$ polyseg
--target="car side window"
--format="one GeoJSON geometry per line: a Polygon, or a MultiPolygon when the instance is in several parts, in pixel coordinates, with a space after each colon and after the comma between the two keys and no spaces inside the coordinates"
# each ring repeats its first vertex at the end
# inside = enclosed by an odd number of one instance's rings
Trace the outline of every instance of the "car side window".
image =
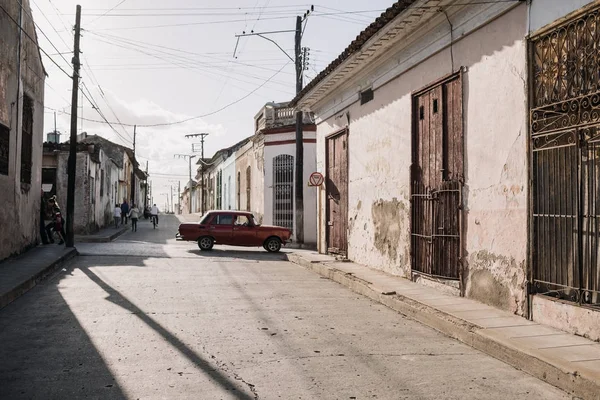
{"type": "Polygon", "coordinates": [[[238,215],[235,220],[234,225],[239,226],[248,226],[250,225],[248,217],[244,215],[238,215]]]}
{"type": "Polygon", "coordinates": [[[213,220],[213,224],[216,225],[232,225],[233,221],[233,215],[229,214],[218,214],[213,220]]]}

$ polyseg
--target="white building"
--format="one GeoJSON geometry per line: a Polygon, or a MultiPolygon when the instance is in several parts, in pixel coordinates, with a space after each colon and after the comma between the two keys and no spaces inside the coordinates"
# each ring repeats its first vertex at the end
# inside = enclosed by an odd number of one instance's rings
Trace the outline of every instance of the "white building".
{"type": "MultiPolygon", "coordinates": [[[[254,165],[257,169],[252,173],[253,177],[263,173],[261,180],[263,186],[257,189],[262,192],[263,216],[263,224],[283,226],[292,230],[292,240],[296,239],[296,222],[295,175],[296,139],[295,123],[296,119],[294,109],[287,106],[287,103],[268,103],[255,115],[255,125],[256,133],[253,139],[253,146],[257,148],[254,152],[260,155],[260,161],[254,165]]],[[[316,231],[316,223],[317,189],[308,186],[309,176],[316,171],[316,129],[310,113],[305,113],[303,128],[303,144],[304,150],[303,169],[304,231],[304,243],[308,245],[315,245],[317,240],[316,231]]]]}
{"type": "Polygon", "coordinates": [[[398,1],[363,32],[292,101],[293,105],[315,113],[317,128],[317,169],[327,177],[318,213],[319,251],[343,254],[358,263],[421,282],[599,340],[600,310],[599,227],[591,222],[600,217],[599,195],[594,189],[600,173],[594,160],[600,152],[595,133],[600,124],[597,101],[600,97],[598,67],[592,60],[600,57],[595,36],[598,31],[598,3],[581,0],[534,0],[530,2],[492,2],[436,0],[398,1]],[[581,171],[582,183],[577,184],[577,171],[581,171]]]}

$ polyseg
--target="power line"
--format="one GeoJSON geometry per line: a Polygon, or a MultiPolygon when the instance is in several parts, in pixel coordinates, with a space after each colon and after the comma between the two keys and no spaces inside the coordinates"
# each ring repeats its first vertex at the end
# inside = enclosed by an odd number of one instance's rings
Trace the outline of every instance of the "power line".
{"type": "Polygon", "coordinates": [[[103,14],[102,14],[97,18],[90,22],[89,25],[90,26],[95,22],[105,16],[112,11],[118,7],[126,1],[127,0],[121,0],[119,3],[107,11],[103,14]]]}
{"type": "MultiPolygon", "coordinates": [[[[274,73],[277,70],[262,67],[254,64],[250,64],[238,61],[226,60],[216,57],[208,55],[208,53],[198,53],[180,49],[160,45],[122,37],[121,36],[99,33],[91,31],[90,33],[93,35],[99,36],[109,40],[115,40],[124,42],[132,46],[145,47],[154,47],[167,50],[200,57],[210,58],[223,63],[231,63],[243,66],[247,66],[260,69],[266,70],[274,73]]],[[[202,61],[202,62],[189,58],[184,58],[186,60],[190,60],[201,65],[205,65],[209,66],[210,62],[202,61]]],[[[169,55],[173,54],[159,50],[153,50],[155,51],[159,51],[164,54],[169,55]]],[[[274,60],[280,61],[280,59],[269,59],[274,60]]],[[[183,55],[177,57],[183,58],[183,55]]],[[[243,75],[247,77],[247,74],[243,75]]],[[[173,63],[167,62],[171,64],[173,63]]]]}
{"type": "MultiPolygon", "coordinates": [[[[157,11],[180,10],[246,10],[244,9],[252,10],[256,9],[256,5],[252,7],[195,7],[173,8],[135,8],[121,9],[121,11],[157,11]]],[[[310,7],[310,4],[297,4],[295,5],[275,5],[263,6],[263,8],[274,9],[293,8],[297,8],[310,7]]],[[[99,11],[108,10],[106,9],[98,9],[90,8],[88,10],[99,11]]]]}
{"type": "MultiPolygon", "coordinates": [[[[282,70],[289,64],[289,62],[283,65],[281,69],[266,80],[260,85],[245,95],[232,102],[231,102],[217,110],[204,114],[192,117],[177,121],[167,123],[147,124],[133,124],[123,123],[124,126],[129,126],[131,127],[135,125],[139,127],[156,127],[171,126],[180,124],[213,115],[218,113],[244,100],[250,96],[263,87],[282,70]]],[[[112,123],[106,120],[101,121],[82,117],[77,117],[80,119],[91,122],[100,123],[106,123],[110,125],[112,123]]],[[[53,110],[61,113],[66,115],[70,115],[69,113],[63,112],[59,110],[53,110]]]]}
{"type": "MultiPolygon", "coordinates": [[[[220,76],[224,76],[223,74],[214,70],[209,66],[204,65],[200,62],[196,60],[161,50],[155,49],[148,49],[147,46],[142,46],[122,40],[121,44],[97,38],[96,40],[115,46],[139,52],[180,67],[186,69],[195,70],[214,75],[220,76]],[[149,51],[157,52],[160,54],[175,58],[175,60],[167,59],[163,56],[147,52],[149,51]],[[193,65],[185,64],[187,63],[191,63],[193,65]]],[[[264,79],[261,77],[240,72],[241,73],[236,73],[243,76],[243,77],[258,80],[264,79]]],[[[287,87],[289,83],[278,81],[273,81],[273,83],[287,87]]],[[[230,78],[245,83],[251,83],[246,80],[238,78],[230,78]]],[[[277,73],[281,72],[279,69],[277,73]]]]}

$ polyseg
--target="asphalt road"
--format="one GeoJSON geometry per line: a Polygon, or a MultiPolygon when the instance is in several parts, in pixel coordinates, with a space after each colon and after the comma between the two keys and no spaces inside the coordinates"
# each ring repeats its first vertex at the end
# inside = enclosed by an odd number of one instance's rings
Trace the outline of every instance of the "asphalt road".
{"type": "Polygon", "coordinates": [[[571,399],[561,391],[344,288],[285,260],[283,254],[271,255],[260,249],[216,248],[213,252],[201,253],[194,243],[175,242],[174,236],[178,222],[174,216],[166,216],[156,231],[147,221],[140,222],[138,232],[124,234],[116,242],[105,244],[85,244],[77,247],[82,255],[61,271],[0,312],[0,399],[526,399],[571,399]]]}

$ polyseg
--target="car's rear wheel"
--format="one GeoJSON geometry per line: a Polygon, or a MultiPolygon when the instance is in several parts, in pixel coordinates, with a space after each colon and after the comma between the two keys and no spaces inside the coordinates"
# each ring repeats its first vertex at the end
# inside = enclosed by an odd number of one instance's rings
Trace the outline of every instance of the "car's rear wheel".
{"type": "Polygon", "coordinates": [[[214,245],[214,240],[210,237],[203,237],[198,240],[198,247],[203,251],[211,251],[214,245]]]}
{"type": "Polygon", "coordinates": [[[265,242],[264,246],[267,251],[272,253],[279,252],[281,248],[282,244],[280,239],[276,237],[271,237],[265,242]]]}

